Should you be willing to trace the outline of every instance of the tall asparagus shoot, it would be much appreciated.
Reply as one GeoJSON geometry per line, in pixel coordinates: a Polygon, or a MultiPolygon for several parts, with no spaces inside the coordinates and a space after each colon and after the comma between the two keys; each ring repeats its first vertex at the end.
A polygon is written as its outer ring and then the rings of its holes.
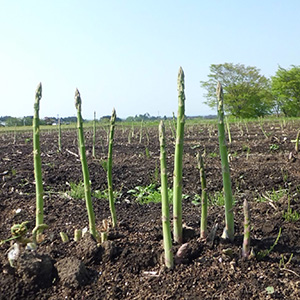
{"type": "Polygon", "coordinates": [[[201,211],[200,238],[202,239],[206,239],[207,237],[207,196],[206,179],[204,167],[203,157],[202,157],[199,152],[197,155],[198,167],[200,171],[200,176],[202,193],[201,198],[201,211]]]}
{"type": "Polygon", "coordinates": [[[233,205],[233,201],[231,183],[227,151],[225,135],[224,120],[223,97],[223,90],[219,81],[217,87],[217,92],[216,90],[217,95],[218,109],[218,124],[219,146],[221,159],[222,169],[223,183],[225,203],[225,227],[223,233],[222,238],[232,241],[234,240],[234,224],[233,205]]]}
{"type": "Polygon", "coordinates": [[[61,120],[62,119],[58,118],[58,149],[60,153],[61,151],[61,120]]]}
{"type": "Polygon", "coordinates": [[[174,165],[173,186],[173,226],[174,238],[175,242],[182,244],[182,167],[183,145],[184,134],[185,112],[185,104],[184,81],[184,73],[182,68],[180,67],[178,74],[177,86],[178,92],[178,110],[177,123],[176,136],[174,165]]]}
{"type": "Polygon", "coordinates": [[[88,166],[86,158],[86,153],[84,141],[83,124],[81,112],[81,105],[82,103],[79,91],[76,88],[75,95],[75,106],[77,110],[77,124],[79,143],[79,149],[83,175],[84,182],[84,186],[86,205],[87,210],[88,214],[89,224],[89,229],[92,236],[96,239],[98,238],[97,235],[95,223],[95,218],[91,197],[91,186],[90,182],[88,166]]]}
{"type": "Polygon", "coordinates": [[[244,235],[242,252],[242,256],[245,257],[249,257],[250,255],[250,213],[248,201],[245,199],[243,204],[244,218],[244,235]]]}
{"type": "MultiPolygon", "coordinates": [[[[42,97],[42,85],[40,82],[36,90],[35,97],[34,111],[33,124],[33,145],[34,167],[34,171],[36,191],[36,227],[40,226],[43,222],[43,207],[44,205],[43,200],[44,190],[43,192],[42,175],[41,163],[40,150],[40,142],[39,115],[40,101],[42,97]]],[[[39,233],[42,231],[40,229],[39,233]]]]}
{"type": "Polygon", "coordinates": [[[95,152],[96,136],[96,112],[94,111],[93,129],[93,140],[92,151],[92,155],[94,159],[96,156],[95,152]]]}
{"type": "Polygon", "coordinates": [[[161,121],[159,127],[160,152],[161,172],[161,192],[162,214],[163,240],[165,259],[165,264],[167,268],[173,268],[174,263],[173,261],[172,244],[170,224],[169,210],[168,193],[167,175],[166,162],[165,138],[165,127],[163,121],[161,121]]]}
{"type": "Polygon", "coordinates": [[[110,126],[109,145],[108,150],[107,171],[107,179],[108,185],[109,203],[111,214],[112,222],[112,226],[115,227],[117,226],[117,221],[115,209],[114,200],[113,190],[112,181],[112,153],[114,136],[114,132],[116,116],[116,112],[115,109],[113,109],[111,118],[110,122],[110,126]]]}

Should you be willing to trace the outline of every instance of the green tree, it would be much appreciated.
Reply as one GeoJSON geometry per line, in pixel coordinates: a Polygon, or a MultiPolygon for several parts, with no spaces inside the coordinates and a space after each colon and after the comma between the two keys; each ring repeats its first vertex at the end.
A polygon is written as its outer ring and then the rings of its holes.
{"type": "Polygon", "coordinates": [[[206,104],[213,108],[217,106],[216,91],[217,81],[221,82],[224,92],[224,110],[233,115],[233,116],[245,118],[265,116],[271,112],[273,107],[273,102],[272,98],[270,80],[260,74],[260,70],[255,67],[247,66],[240,64],[225,63],[223,64],[212,64],[210,67],[209,81],[201,81],[201,86],[207,90],[207,94],[204,95],[207,99],[206,104]]]}
{"type": "Polygon", "coordinates": [[[11,117],[10,117],[6,119],[5,124],[5,125],[10,127],[15,126],[22,126],[23,124],[23,122],[21,118],[11,117]]]}
{"type": "Polygon", "coordinates": [[[282,112],[285,116],[294,117],[300,117],[300,66],[292,65],[290,69],[285,69],[279,66],[278,71],[277,69],[276,75],[271,77],[272,83],[272,92],[275,99],[276,108],[277,112],[282,112]]]}

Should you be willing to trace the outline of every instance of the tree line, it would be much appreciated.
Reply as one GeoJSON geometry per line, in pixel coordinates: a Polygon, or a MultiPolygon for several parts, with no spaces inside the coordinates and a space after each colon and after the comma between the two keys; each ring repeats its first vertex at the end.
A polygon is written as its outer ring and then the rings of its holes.
{"type": "Polygon", "coordinates": [[[224,92],[224,107],[227,113],[240,118],[250,118],[263,117],[272,114],[282,115],[286,117],[300,117],[300,66],[292,65],[289,69],[285,69],[279,66],[275,75],[268,78],[260,74],[260,70],[256,67],[239,64],[225,63],[223,64],[212,64],[210,67],[210,73],[207,81],[200,81],[201,85],[208,92],[203,96],[207,97],[205,103],[212,108],[216,108],[216,88],[218,80],[222,84],[224,92]]]}

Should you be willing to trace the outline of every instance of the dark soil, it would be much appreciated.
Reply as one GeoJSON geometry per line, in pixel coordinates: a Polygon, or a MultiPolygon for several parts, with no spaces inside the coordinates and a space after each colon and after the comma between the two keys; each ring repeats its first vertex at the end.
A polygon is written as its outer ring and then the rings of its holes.
{"type": "MultiPolygon", "coordinates": [[[[235,240],[232,244],[221,239],[224,223],[224,207],[215,205],[209,205],[208,227],[209,231],[218,223],[215,239],[207,242],[199,240],[200,207],[194,204],[195,195],[201,195],[201,185],[195,156],[198,151],[206,153],[205,160],[208,191],[211,203],[215,193],[222,192],[222,178],[216,125],[202,125],[186,126],[184,152],[183,191],[188,197],[183,200],[184,241],[187,245],[184,258],[178,260],[173,270],[167,270],[163,264],[162,252],[161,203],[139,204],[129,190],[154,183],[159,187],[159,149],[157,128],[144,128],[141,143],[139,127],[132,135],[131,128],[119,126],[115,134],[113,173],[114,190],[121,192],[116,202],[118,227],[109,229],[108,240],[100,245],[87,232],[78,243],[73,240],[74,230],[89,227],[84,199],[74,199],[65,193],[70,190],[70,183],[82,181],[81,164],[77,154],[77,135],[75,130],[63,130],[62,135],[62,153],[57,152],[57,131],[41,131],[42,168],[45,194],[44,199],[44,221],[49,227],[44,233],[43,239],[36,251],[22,249],[14,268],[10,267],[7,258],[10,242],[0,245],[0,299],[300,299],[300,220],[290,220],[284,217],[289,201],[292,212],[300,212],[300,156],[294,152],[294,140],[299,129],[299,122],[287,122],[263,124],[268,138],[262,132],[259,123],[235,124],[231,126],[232,143],[229,147],[232,185],[235,201],[235,240]],[[249,201],[251,214],[251,245],[256,254],[272,248],[281,228],[281,233],[277,245],[262,259],[255,258],[247,259],[241,257],[243,234],[243,216],[242,205],[245,198],[249,201]],[[61,242],[60,232],[65,232],[70,238],[68,242],[61,242]],[[272,201],[272,193],[283,190],[276,201],[272,201]],[[259,201],[263,195],[266,201],[259,201]]],[[[11,225],[28,221],[29,233],[35,226],[35,190],[31,132],[18,132],[15,138],[13,133],[1,133],[0,138],[0,173],[1,177],[0,204],[0,241],[9,238],[11,225]]],[[[92,159],[92,138],[90,130],[86,130],[85,136],[90,177],[93,191],[107,189],[106,174],[100,163],[106,159],[106,128],[99,127],[97,131],[96,159],[92,159]]],[[[97,227],[101,231],[103,220],[110,220],[108,200],[93,198],[97,227]]],[[[172,187],[172,177],[174,153],[174,138],[168,129],[167,145],[169,186],[172,187]]],[[[180,246],[175,244],[174,255],[180,246]]]]}

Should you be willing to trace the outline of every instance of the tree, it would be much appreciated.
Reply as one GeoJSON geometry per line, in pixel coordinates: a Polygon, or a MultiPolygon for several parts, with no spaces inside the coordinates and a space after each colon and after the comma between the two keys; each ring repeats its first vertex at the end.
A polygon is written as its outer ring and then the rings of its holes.
{"type": "Polygon", "coordinates": [[[300,117],[300,66],[292,65],[289,70],[283,68],[279,66],[278,71],[277,69],[276,75],[271,77],[272,83],[272,92],[274,96],[277,110],[278,112],[282,112],[285,116],[294,117],[300,117]]]}
{"type": "Polygon", "coordinates": [[[207,98],[206,104],[213,108],[217,106],[216,93],[216,88],[218,80],[222,84],[224,92],[224,110],[237,117],[247,118],[264,116],[270,113],[273,107],[273,104],[271,91],[270,80],[260,74],[260,70],[255,67],[247,66],[240,64],[225,63],[223,64],[212,64],[210,67],[209,81],[201,81],[201,86],[207,90],[206,98],[207,98]]]}

